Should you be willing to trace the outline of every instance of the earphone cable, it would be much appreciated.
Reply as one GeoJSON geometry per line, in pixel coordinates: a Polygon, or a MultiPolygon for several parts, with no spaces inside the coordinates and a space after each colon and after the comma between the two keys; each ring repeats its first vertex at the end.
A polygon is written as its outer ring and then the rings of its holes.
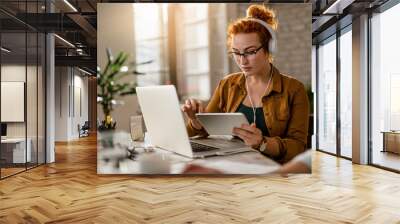
{"type": "MultiPolygon", "coordinates": [[[[255,125],[256,121],[256,110],[254,104],[250,95],[250,90],[248,86],[247,79],[247,77],[249,76],[245,75],[245,81],[247,92],[247,94],[249,98],[252,108],[253,112],[253,122],[255,125]]],[[[268,90],[269,87],[272,80],[272,65],[270,71],[270,76],[269,80],[267,84],[266,90],[268,90]]]]}

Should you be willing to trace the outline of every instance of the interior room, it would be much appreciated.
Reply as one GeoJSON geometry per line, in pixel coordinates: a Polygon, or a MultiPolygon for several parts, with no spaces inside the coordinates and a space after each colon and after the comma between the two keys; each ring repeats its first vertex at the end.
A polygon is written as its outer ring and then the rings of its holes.
{"type": "MultiPolygon", "coordinates": [[[[230,21],[234,21],[244,15],[249,4],[229,4],[225,3],[207,4],[198,3],[188,4],[139,4],[124,4],[107,3],[98,5],[98,49],[104,49],[98,52],[99,68],[104,69],[108,63],[106,49],[110,50],[115,55],[120,51],[128,52],[131,60],[138,64],[135,69],[143,75],[127,77],[137,81],[138,86],[149,86],[171,84],[175,86],[178,98],[181,105],[188,99],[197,99],[206,102],[210,99],[222,79],[228,75],[239,71],[239,67],[228,52],[226,33],[226,28],[230,21]],[[122,19],[132,21],[130,29],[114,26],[122,19]],[[124,39],[110,34],[124,32],[124,39]],[[154,19],[146,20],[148,14],[154,15],[154,19]],[[116,11],[120,11],[119,16],[110,16],[116,11]]],[[[276,12],[279,23],[277,30],[277,53],[273,55],[273,64],[281,73],[290,75],[304,85],[310,96],[311,88],[311,46],[303,43],[311,43],[311,4],[269,4],[276,12]],[[296,42],[290,35],[296,31],[296,42]],[[296,18],[291,14],[297,12],[296,18]],[[296,51],[289,50],[296,47],[296,51]]],[[[133,128],[129,124],[130,118],[143,114],[149,139],[157,139],[152,130],[163,130],[162,135],[174,131],[175,135],[164,139],[173,139],[179,132],[180,122],[175,120],[174,114],[179,114],[180,110],[168,115],[169,108],[162,109],[162,103],[156,103],[157,98],[161,98],[169,94],[164,93],[157,97],[152,94],[151,106],[162,112],[163,116],[168,117],[173,123],[162,126],[165,120],[156,121],[157,125],[154,129],[148,123],[144,108],[140,107],[137,102],[139,94],[137,89],[138,95],[124,96],[115,100],[125,103],[114,109],[112,118],[116,123],[116,130],[129,133],[133,128]]],[[[99,145],[98,164],[98,173],[107,174],[129,173],[134,174],[146,174],[136,168],[141,161],[140,154],[135,161],[129,158],[109,159],[107,147],[99,145]],[[115,169],[115,162],[120,168],[115,169]]],[[[245,159],[233,156],[223,158],[208,159],[203,162],[210,161],[209,167],[217,163],[219,168],[226,163],[225,173],[234,174],[257,174],[257,170],[262,173],[273,169],[274,162],[254,157],[254,165],[264,166],[263,168],[240,162],[245,159]],[[238,168],[233,172],[232,166],[238,168]],[[239,169],[242,165],[244,170],[239,169]]],[[[178,168],[183,164],[171,162],[166,165],[167,169],[161,173],[181,173],[178,168]]],[[[186,164],[186,158],[172,155],[170,161],[181,161],[186,164]]],[[[250,153],[240,155],[250,162],[253,158],[250,153]]],[[[164,97],[161,102],[166,102],[170,105],[175,103],[164,97]]],[[[105,112],[102,106],[98,110],[99,118],[105,112]]],[[[174,148],[173,143],[182,144],[175,140],[171,142],[164,142],[174,148]]],[[[167,162],[169,155],[163,152],[159,152],[167,162]]],[[[192,156],[182,148],[181,155],[192,156]]],[[[312,114],[306,114],[306,119],[312,119],[312,114]]],[[[311,147],[311,129],[309,135],[309,147],[311,147]]],[[[237,145],[228,144],[234,150],[237,145]]],[[[127,143],[131,138],[126,135],[127,143]]],[[[157,112],[155,117],[159,117],[157,112]]]]}
{"type": "MultiPolygon", "coordinates": [[[[285,172],[251,175],[224,175],[218,174],[196,175],[107,175],[98,173],[99,129],[107,118],[98,97],[98,77],[111,55],[114,60],[120,51],[129,52],[129,63],[133,61],[135,76],[122,78],[120,82],[135,83],[140,87],[169,84],[175,85],[181,103],[193,97],[208,101],[221,78],[228,72],[239,71],[234,62],[227,57],[226,33],[208,31],[226,28],[231,19],[244,15],[248,2],[241,8],[231,4],[205,3],[198,5],[186,3],[132,3],[109,0],[33,0],[1,0],[0,5],[0,113],[1,132],[0,157],[0,223],[216,223],[399,223],[400,174],[400,107],[396,97],[400,89],[400,68],[396,60],[400,47],[398,41],[400,33],[395,29],[400,13],[400,3],[396,0],[272,0],[263,2],[266,6],[286,7],[288,18],[307,25],[288,29],[282,17],[280,40],[290,39],[278,42],[278,49],[290,53],[277,56],[276,61],[282,69],[295,75],[308,89],[310,105],[309,147],[312,161],[311,174],[297,174],[285,172]],[[302,40],[294,34],[308,31],[311,35],[302,40]],[[295,5],[309,9],[308,13],[302,14],[295,10],[295,5]],[[303,45],[312,47],[307,51],[301,51],[303,45]],[[145,23],[137,19],[144,16],[148,18],[145,23]],[[297,63],[286,63],[293,57],[297,63]],[[188,33],[172,37],[172,33],[188,33]],[[145,29],[151,26],[159,29],[145,29]],[[117,36],[119,41],[112,41],[117,36]]],[[[112,122],[116,122],[117,131],[134,142],[138,125],[144,131],[137,94],[116,97],[112,104],[112,122]]],[[[112,168],[126,169],[126,164],[119,158],[112,168]]],[[[129,152],[124,151],[114,157],[129,159],[129,152]]]]}
{"type": "MultiPolygon", "coordinates": [[[[96,51],[89,47],[94,42],[86,42],[86,38],[81,34],[85,31],[77,24],[71,24],[72,19],[68,16],[70,25],[65,27],[61,26],[60,12],[73,10],[67,5],[48,1],[1,1],[1,17],[2,21],[1,32],[1,121],[2,141],[0,177],[5,178],[55,160],[54,149],[54,143],[72,141],[88,135],[96,129],[90,123],[89,118],[93,119],[92,124],[96,122],[94,109],[90,118],[89,114],[89,96],[95,99],[95,60],[89,56],[96,51]],[[45,23],[46,20],[52,18],[53,24],[45,23]],[[45,33],[56,32],[51,38],[45,33]],[[71,38],[69,42],[66,38],[71,38]]],[[[87,3],[84,10],[94,11],[87,3]]]]}
{"type": "MultiPolygon", "coordinates": [[[[45,36],[32,27],[24,27],[21,23],[12,30],[8,30],[2,25],[1,44],[2,44],[1,59],[1,125],[2,129],[1,160],[1,178],[9,176],[38,166],[45,163],[45,89],[45,76],[44,72],[45,62],[45,36]]],[[[2,13],[2,19],[7,20],[8,16],[2,13]]]]}

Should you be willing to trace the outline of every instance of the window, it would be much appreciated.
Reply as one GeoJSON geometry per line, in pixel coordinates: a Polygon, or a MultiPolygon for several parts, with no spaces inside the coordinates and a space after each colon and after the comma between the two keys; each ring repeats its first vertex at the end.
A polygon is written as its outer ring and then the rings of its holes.
{"type": "Polygon", "coordinates": [[[375,14],[371,20],[372,37],[371,38],[372,42],[371,57],[372,62],[371,81],[371,113],[372,161],[373,164],[379,165],[398,170],[400,170],[400,155],[385,150],[383,144],[384,132],[396,131],[400,130],[400,64],[398,60],[398,55],[400,51],[400,34],[396,28],[400,19],[400,4],[397,5],[379,14],[375,14]]]}
{"type": "Polygon", "coordinates": [[[209,61],[209,43],[208,36],[209,38],[208,19],[208,4],[181,4],[180,9],[183,13],[181,25],[182,29],[179,36],[182,46],[177,46],[179,53],[181,56],[182,66],[178,72],[180,73],[179,78],[180,86],[185,87],[180,90],[180,95],[186,98],[190,97],[205,100],[209,99],[210,95],[210,81],[209,72],[210,68],[209,61]]]}
{"type": "MultiPolygon", "coordinates": [[[[45,49],[46,41],[45,34],[37,30],[17,21],[12,17],[0,11],[0,16],[3,21],[9,21],[9,23],[3,23],[0,32],[0,81],[1,99],[0,110],[2,115],[1,122],[3,128],[2,133],[2,142],[0,145],[0,179],[10,176],[45,163],[45,99],[45,62],[46,54],[45,49]],[[14,102],[3,101],[7,95],[14,95],[16,100],[17,107],[19,113],[15,113],[8,106],[14,102]],[[20,116],[12,116],[17,114],[20,116]]],[[[18,8],[14,8],[19,15],[23,16],[27,13],[41,13],[44,11],[38,6],[43,5],[44,1],[37,1],[33,2],[18,2],[18,8]]],[[[1,6],[11,6],[9,2],[1,6]]]]}
{"type": "Polygon", "coordinates": [[[318,52],[318,103],[317,105],[318,109],[318,149],[332,153],[336,153],[336,83],[336,40],[334,35],[325,42],[319,45],[318,52]]]}
{"type": "Polygon", "coordinates": [[[167,41],[168,41],[167,34],[167,22],[168,24],[167,8],[167,4],[134,4],[134,26],[135,48],[135,62],[138,64],[137,69],[138,71],[146,74],[145,76],[138,76],[138,83],[140,86],[151,85],[164,84],[167,79],[168,72],[167,41]],[[141,64],[150,61],[152,63],[141,64]]]}
{"type": "Polygon", "coordinates": [[[350,158],[352,157],[352,37],[351,26],[349,26],[340,37],[340,135],[341,133],[340,142],[341,144],[340,149],[341,155],[350,158]]]}
{"type": "Polygon", "coordinates": [[[147,85],[169,84],[171,80],[176,80],[178,95],[184,98],[195,98],[204,100],[208,100],[210,96],[210,92],[209,33],[208,4],[134,4],[134,27],[135,49],[135,62],[138,63],[137,70],[146,74],[143,76],[138,76],[138,85],[142,86],[147,85]],[[151,63],[141,64],[141,63],[151,61],[151,63]]]}

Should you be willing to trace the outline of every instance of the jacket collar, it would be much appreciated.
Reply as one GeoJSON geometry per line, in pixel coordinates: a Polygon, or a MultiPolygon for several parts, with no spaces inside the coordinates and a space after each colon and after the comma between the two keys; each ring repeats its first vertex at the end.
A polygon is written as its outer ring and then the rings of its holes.
{"type": "MultiPolygon", "coordinates": [[[[272,80],[272,90],[270,87],[269,89],[264,96],[268,96],[272,91],[279,93],[283,92],[282,91],[282,76],[278,69],[274,66],[271,63],[272,75],[273,75],[272,80]]],[[[243,73],[240,74],[242,74],[239,79],[232,83],[232,86],[235,85],[245,92],[247,92],[246,90],[245,81],[245,77],[243,73]]]]}

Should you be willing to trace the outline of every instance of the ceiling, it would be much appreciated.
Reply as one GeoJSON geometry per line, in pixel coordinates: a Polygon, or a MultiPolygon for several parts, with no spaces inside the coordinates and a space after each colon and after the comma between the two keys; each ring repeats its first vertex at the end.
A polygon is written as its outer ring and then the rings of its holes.
{"type": "Polygon", "coordinates": [[[372,11],[388,1],[389,0],[312,0],[308,2],[313,4],[312,11],[313,14],[312,19],[312,30],[313,44],[317,43],[321,40],[326,38],[336,32],[337,29],[341,29],[352,23],[352,17],[356,17],[362,13],[372,11]]]}
{"type": "MultiPolygon", "coordinates": [[[[84,67],[91,71],[96,72],[97,16],[97,3],[106,2],[131,2],[133,1],[101,0],[39,0],[31,1],[9,0],[0,0],[0,27],[2,31],[2,46],[13,49],[13,53],[7,56],[11,59],[16,58],[20,55],[35,53],[37,45],[41,50],[43,45],[37,43],[35,35],[28,33],[44,32],[55,32],[60,38],[55,38],[55,43],[56,65],[69,66],[77,66],[84,67]],[[27,29],[28,35],[25,40],[25,32],[27,29]],[[26,41],[29,46],[25,49],[26,41]],[[67,43],[61,39],[63,39],[70,43],[67,43]]],[[[371,9],[380,5],[388,0],[270,0],[266,2],[275,3],[308,3],[312,4],[312,21],[313,40],[334,25],[339,20],[347,16],[353,16],[368,9],[371,9]]],[[[191,2],[188,0],[182,1],[176,0],[173,2],[191,2]]],[[[240,2],[240,0],[232,0],[232,2],[240,2]]],[[[151,2],[166,2],[155,0],[151,2]]],[[[195,2],[202,2],[197,0],[195,2]]]]}
{"type": "Polygon", "coordinates": [[[1,45],[13,50],[1,59],[4,61],[17,63],[27,58],[29,63],[37,55],[35,51],[40,51],[44,49],[44,43],[36,43],[41,39],[37,37],[40,33],[49,32],[57,34],[55,38],[55,60],[56,66],[78,66],[89,71],[94,75],[96,70],[97,19],[96,10],[97,0],[71,0],[67,1],[59,0],[47,0],[47,6],[45,0],[39,1],[0,0],[0,13],[1,41],[1,45]]]}

